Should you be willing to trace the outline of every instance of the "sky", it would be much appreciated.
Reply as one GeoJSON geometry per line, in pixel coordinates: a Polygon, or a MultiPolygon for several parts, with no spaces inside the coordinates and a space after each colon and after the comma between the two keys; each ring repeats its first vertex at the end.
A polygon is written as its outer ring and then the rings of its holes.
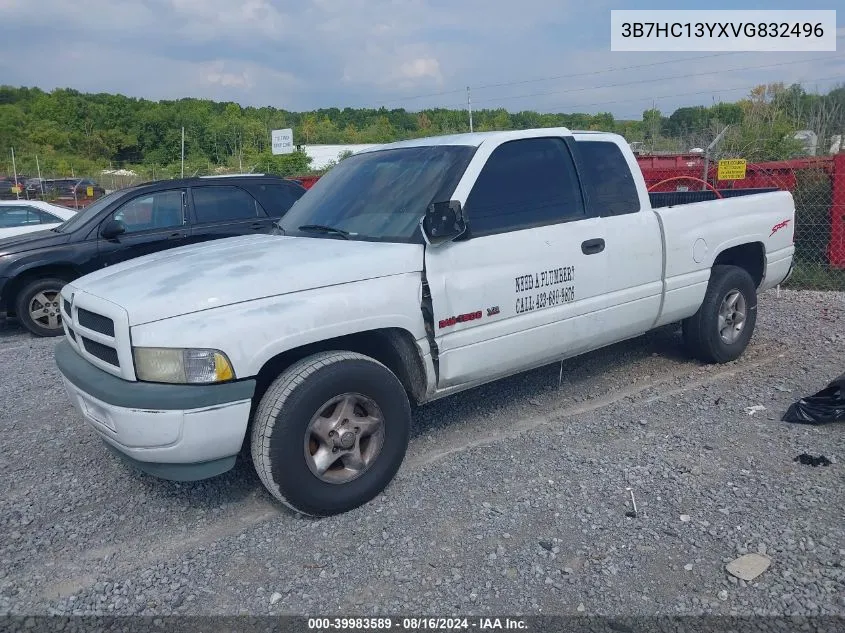
{"type": "MultiPolygon", "coordinates": [[[[411,111],[429,107],[466,108],[466,86],[470,87],[473,107],[552,112],[611,112],[618,118],[640,118],[643,110],[655,106],[667,114],[678,107],[737,100],[756,84],[776,81],[801,82],[808,91],[823,91],[845,84],[845,9],[837,15],[837,53],[631,53],[610,51],[610,9],[702,9],[702,4],[690,1],[644,2],[593,0],[197,0],[0,0],[0,84],[36,86],[46,90],[65,86],[85,92],[108,92],[152,99],[205,98],[300,111],[326,107],[402,107],[411,111]]],[[[797,3],[780,0],[707,3],[707,9],[795,9],[797,3]]],[[[840,1],[818,0],[812,9],[835,9],[840,1]]]]}

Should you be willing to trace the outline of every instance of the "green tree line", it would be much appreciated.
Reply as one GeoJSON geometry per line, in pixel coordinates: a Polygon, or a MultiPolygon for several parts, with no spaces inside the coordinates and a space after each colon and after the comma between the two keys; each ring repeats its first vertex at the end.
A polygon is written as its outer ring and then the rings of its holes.
{"type": "MultiPolygon", "coordinates": [[[[468,131],[468,114],[463,110],[436,108],[413,112],[402,109],[325,108],[306,112],[294,112],[272,107],[243,107],[235,103],[190,98],[156,101],[104,93],[89,94],[66,88],[47,92],[38,88],[0,86],[0,172],[11,172],[10,148],[15,148],[18,171],[34,176],[36,155],[45,176],[95,175],[104,167],[136,169],[152,177],[167,177],[180,174],[181,130],[185,128],[186,174],[232,170],[277,172],[286,175],[309,173],[309,159],[301,152],[275,157],[270,152],[270,130],[291,127],[297,144],[382,143],[400,139],[468,131]]],[[[695,146],[705,147],[726,124],[731,126],[721,149],[725,154],[742,155],[750,160],[770,160],[788,157],[801,149],[789,137],[797,129],[814,129],[819,135],[822,148],[832,134],[845,132],[845,86],[823,94],[808,94],[799,86],[775,84],[758,87],[742,100],[705,107],[682,107],[667,116],[657,110],[646,110],[641,120],[616,120],[612,114],[510,112],[502,108],[473,111],[474,130],[481,131],[563,126],[573,129],[613,131],[624,135],[629,142],[641,142],[647,150],[685,151],[695,146]]]]}

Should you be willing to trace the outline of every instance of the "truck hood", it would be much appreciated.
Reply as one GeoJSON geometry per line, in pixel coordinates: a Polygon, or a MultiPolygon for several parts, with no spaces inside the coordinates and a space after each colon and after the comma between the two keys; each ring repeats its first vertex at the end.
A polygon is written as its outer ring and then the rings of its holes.
{"type": "Polygon", "coordinates": [[[241,302],[386,276],[421,271],[424,253],[423,245],[269,235],[251,235],[216,240],[172,249],[130,260],[84,276],[73,282],[75,288],[126,308],[131,326],[241,302]]]}

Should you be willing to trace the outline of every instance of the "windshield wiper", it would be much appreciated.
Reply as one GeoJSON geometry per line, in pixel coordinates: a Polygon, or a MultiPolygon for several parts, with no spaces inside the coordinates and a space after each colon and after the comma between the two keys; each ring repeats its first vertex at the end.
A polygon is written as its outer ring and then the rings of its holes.
{"type": "Polygon", "coordinates": [[[338,228],[325,225],[313,224],[298,226],[298,230],[308,232],[313,232],[328,233],[342,236],[344,239],[348,239],[349,232],[338,228]]]}

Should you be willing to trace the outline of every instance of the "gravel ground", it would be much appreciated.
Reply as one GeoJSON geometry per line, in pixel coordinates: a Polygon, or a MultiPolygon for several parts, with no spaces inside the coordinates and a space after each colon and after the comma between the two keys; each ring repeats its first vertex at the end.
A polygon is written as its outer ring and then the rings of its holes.
{"type": "Polygon", "coordinates": [[[341,516],[317,520],[296,516],[274,503],[247,462],[215,480],[186,484],[167,482],[136,473],[112,456],[70,408],[52,359],[53,340],[31,338],[14,324],[0,325],[0,423],[2,427],[0,525],[0,614],[426,614],[430,615],[575,614],[609,615],[788,614],[845,616],[845,425],[809,426],[780,422],[780,416],[794,399],[814,393],[845,370],[845,294],[785,291],[761,296],[757,332],[746,354],[736,362],[712,368],[686,359],[672,327],[564,363],[559,387],[560,365],[550,366],[417,409],[414,434],[405,464],[385,494],[368,505],[341,516]],[[726,574],[725,564],[747,552],[763,552],[773,560],[769,569],[749,584],[726,574]],[[802,452],[829,457],[831,466],[804,466],[792,460],[802,452]],[[638,517],[625,516],[631,509],[629,486],[635,495],[638,517]],[[755,404],[766,408],[750,416],[744,409],[755,404]]]}

